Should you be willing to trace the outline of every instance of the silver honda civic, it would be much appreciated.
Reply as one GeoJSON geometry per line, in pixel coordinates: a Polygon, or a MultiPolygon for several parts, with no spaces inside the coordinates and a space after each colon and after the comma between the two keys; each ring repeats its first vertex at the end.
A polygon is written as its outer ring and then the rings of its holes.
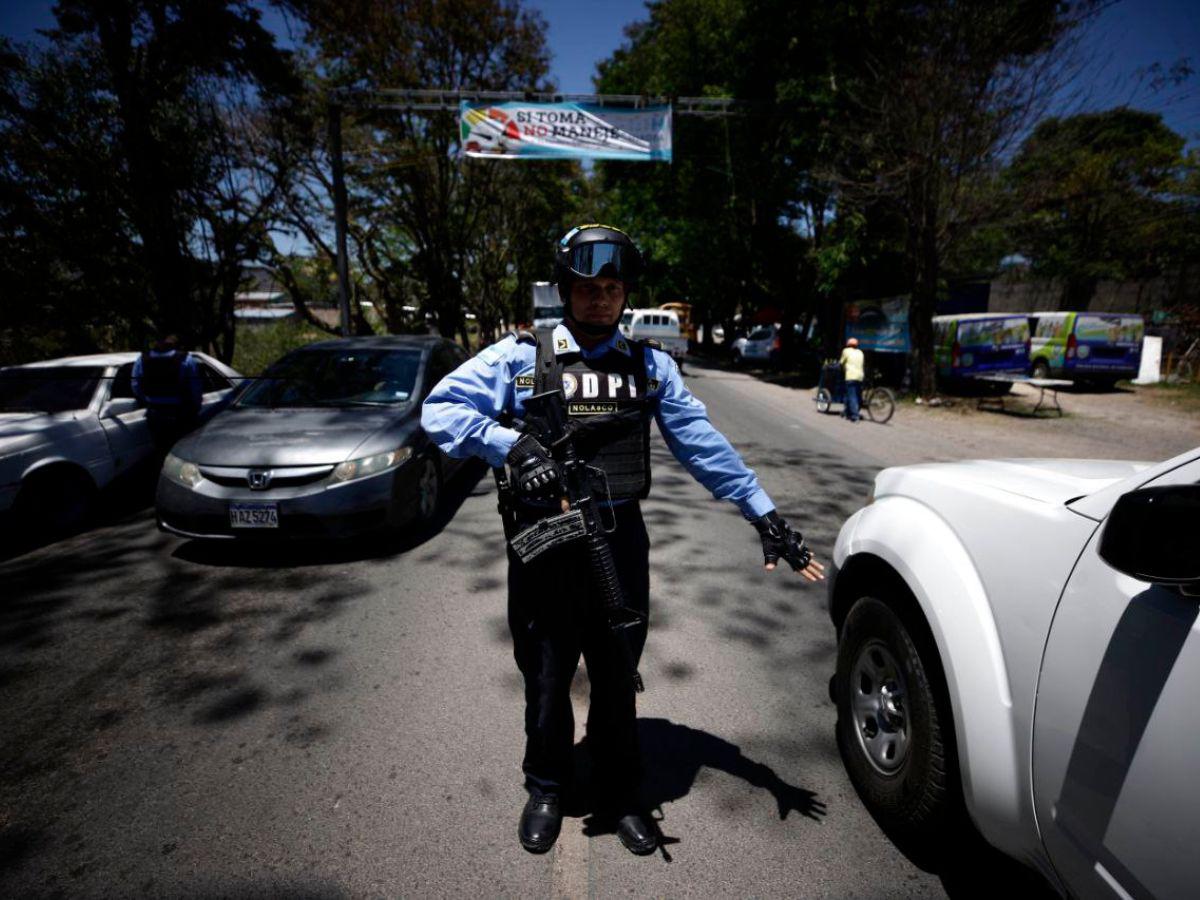
{"type": "Polygon", "coordinates": [[[346,537],[430,522],[437,516],[443,485],[461,463],[442,454],[420,428],[420,405],[432,386],[469,356],[458,344],[433,336],[392,336],[342,339],[312,344],[284,356],[238,394],[233,403],[204,427],[176,444],[166,459],[158,483],[155,508],[160,529],[191,538],[346,537]]]}

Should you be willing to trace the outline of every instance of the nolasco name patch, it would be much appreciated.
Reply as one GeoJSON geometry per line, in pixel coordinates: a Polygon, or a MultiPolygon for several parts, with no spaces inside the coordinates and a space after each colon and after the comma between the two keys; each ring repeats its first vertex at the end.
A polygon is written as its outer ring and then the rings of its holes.
{"type": "Polygon", "coordinates": [[[610,413],[614,413],[618,411],[618,404],[614,401],[599,402],[579,401],[568,403],[568,413],[573,416],[578,416],[597,415],[610,413]]]}
{"type": "Polygon", "coordinates": [[[519,389],[532,389],[534,386],[534,375],[519,375],[514,378],[515,387],[519,389]]]}

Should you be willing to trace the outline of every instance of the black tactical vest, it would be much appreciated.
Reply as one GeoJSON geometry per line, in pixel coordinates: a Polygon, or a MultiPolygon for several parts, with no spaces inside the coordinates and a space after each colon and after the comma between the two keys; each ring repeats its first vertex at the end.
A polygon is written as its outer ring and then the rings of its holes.
{"type": "Polygon", "coordinates": [[[153,355],[149,353],[142,353],[142,371],[141,390],[148,400],[160,402],[179,403],[182,391],[181,370],[187,353],[183,351],[174,351],[168,355],[153,355]]]}
{"type": "MultiPolygon", "coordinates": [[[[641,499],[648,495],[650,487],[650,436],[649,421],[652,413],[647,396],[647,380],[644,348],[639,342],[629,341],[630,356],[613,349],[603,356],[586,360],[580,353],[566,353],[557,355],[568,413],[574,422],[584,426],[575,442],[577,452],[586,463],[604,471],[611,499],[641,499]]],[[[539,354],[548,346],[549,342],[539,341],[539,354]]],[[[593,490],[602,491],[602,484],[596,483],[593,490]]]]}

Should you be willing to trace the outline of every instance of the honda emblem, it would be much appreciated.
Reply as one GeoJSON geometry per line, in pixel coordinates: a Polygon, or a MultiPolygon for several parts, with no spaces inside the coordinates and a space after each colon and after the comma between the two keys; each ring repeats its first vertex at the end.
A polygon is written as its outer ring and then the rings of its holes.
{"type": "Polygon", "coordinates": [[[272,475],[272,472],[268,470],[255,470],[253,469],[248,472],[247,477],[248,483],[251,490],[264,490],[269,487],[272,475]]]}

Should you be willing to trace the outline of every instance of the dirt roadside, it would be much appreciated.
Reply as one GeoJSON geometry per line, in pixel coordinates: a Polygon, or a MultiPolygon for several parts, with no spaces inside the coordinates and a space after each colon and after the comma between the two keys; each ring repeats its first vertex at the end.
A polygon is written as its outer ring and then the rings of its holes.
{"type": "Polygon", "coordinates": [[[851,444],[889,466],[974,458],[1075,458],[1139,460],[1157,462],[1200,446],[1200,415],[1188,397],[1178,398],[1160,389],[1128,387],[1098,394],[1063,390],[1058,399],[1065,415],[1030,414],[1039,397],[1037,389],[1018,383],[1005,400],[1005,409],[978,408],[975,398],[953,398],[951,404],[933,408],[907,402],[899,403],[892,421],[882,426],[865,420],[855,425],[835,414],[819,414],[815,407],[815,389],[798,389],[760,381],[771,404],[795,417],[798,425],[851,444]]]}

